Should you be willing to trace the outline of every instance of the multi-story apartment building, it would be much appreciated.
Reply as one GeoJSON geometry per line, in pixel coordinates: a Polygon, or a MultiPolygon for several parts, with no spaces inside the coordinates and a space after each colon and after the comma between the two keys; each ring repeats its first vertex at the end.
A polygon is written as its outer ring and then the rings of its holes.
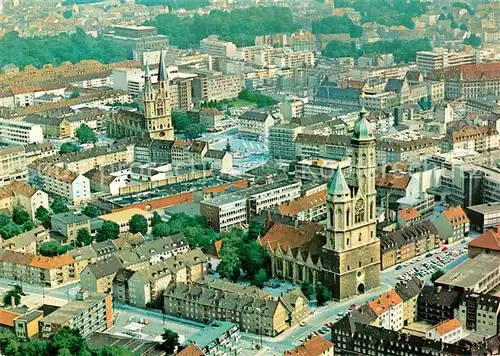
{"type": "Polygon", "coordinates": [[[412,258],[426,253],[439,247],[440,245],[440,237],[434,224],[426,220],[411,226],[408,226],[400,230],[395,231],[386,235],[382,235],[380,238],[381,269],[385,269],[412,258]]]}
{"type": "Polygon", "coordinates": [[[200,249],[196,249],[167,258],[148,267],[134,271],[129,269],[119,270],[117,271],[112,283],[114,297],[117,301],[143,308],[147,307],[149,303],[156,302],[170,283],[194,283],[204,278],[207,274],[207,258],[200,249]]]}
{"type": "Polygon", "coordinates": [[[29,214],[32,219],[34,219],[36,211],[39,207],[49,208],[48,200],[48,196],[43,190],[36,189],[21,181],[13,181],[0,189],[0,209],[6,210],[12,213],[15,207],[20,206],[24,208],[29,214]]]}
{"type": "Polygon", "coordinates": [[[269,127],[269,136],[268,140],[269,144],[269,154],[272,159],[278,159],[295,160],[295,140],[298,134],[302,132],[303,127],[293,123],[284,123],[269,127]]]}
{"type": "Polygon", "coordinates": [[[459,207],[454,207],[444,210],[434,222],[433,222],[437,229],[440,238],[448,244],[456,242],[461,240],[468,236],[470,227],[470,221],[462,207],[458,206],[459,207]]]}
{"type": "Polygon", "coordinates": [[[330,182],[333,177],[336,170],[339,166],[346,177],[349,177],[351,173],[351,159],[348,157],[344,157],[339,160],[333,160],[324,158],[304,159],[296,163],[295,168],[295,178],[298,179],[307,181],[330,182]]]}
{"type": "Polygon", "coordinates": [[[268,142],[270,128],[274,125],[274,119],[270,112],[262,111],[250,110],[241,115],[238,119],[238,126],[241,134],[247,135],[261,139],[268,142]]]}
{"type": "Polygon", "coordinates": [[[236,356],[240,354],[242,349],[239,344],[240,339],[241,337],[238,324],[225,321],[214,321],[189,338],[185,343],[186,344],[192,343],[198,346],[205,355],[219,355],[236,356]]]}
{"type": "Polygon", "coordinates": [[[458,309],[457,317],[463,326],[465,330],[476,332],[482,335],[489,336],[497,335],[500,331],[500,297],[489,294],[478,293],[471,291],[467,291],[463,293],[458,309]]]}
{"type": "Polygon", "coordinates": [[[237,48],[235,44],[231,42],[219,40],[217,36],[213,35],[200,40],[200,50],[202,53],[206,53],[216,58],[219,57],[236,57],[237,53],[237,48]]]}
{"type": "Polygon", "coordinates": [[[480,63],[480,52],[462,51],[453,51],[443,48],[435,48],[431,51],[418,51],[416,59],[417,65],[422,74],[426,75],[430,72],[436,70],[441,70],[450,67],[466,64],[476,64],[480,63]]]}
{"type": "Polygon", "coordinates": [[[500,145],[500,134],[495,126],[479,126],[475,127],[470,127],[454,131],[447,135],[444,141],[442,141],[442,146],[444,150],[449,151],[460,149],[479,152],[482,153],[497,149],[500,145]]]}
{"type": "Polygon", "coordinates": [[[193,101],[198,103],[208,101],[220,101],[226,99],[232,99],[236,98],[243,88],[243,82],[241,76],[237,74],[224,74],[220,72],[204,71],[200,71],[197,77],[193,78],[192,85],[193,101]]]}
{"type": "Polygon", "coordinates": [[[445,99],[452,100],[459,98],[470,99],[477,99],[489,96],[500,96],[500,73],[499,69],[500,63],[496,62],[491,63],[477,64],[466,64],[435,71],[429,74],[430,79],[445,80],[445,99]]]}
{"type": "Polygon", "coordinates": [[[203,157],[203,161],[209,164],[212,170],[224,173],[232,173],[232,155],[225,150],[219,150],[209,149],[203,157]]]}
{"type": "Polygon", "coordinates": [[[338,135],[334,134],[326,136],[322,135],[313,135],[304,133],[302,134],[298,134],[296,140],[295,140],[296,154],[297,159],[316,158],[320,157],[323,158],[337,160],[351,156],[352,150],[349,135],[338,135]]]}
{"type": "Polygon", "coordinates": [[[69,327],[73,329],[77,329],[84,338],[94,332],[101,332],[107,330],[113,326],[112,296],[108,294],[91,294],[82,290],[76,294],[76,299],[66,304],[47,316],[40,320],[40,338],[47,339],[63,327],[69,327]]]}
{"type": "Polygon", "coordinates": [[[292,68],[313,67],[315,62],[315,57],[313,52],[296,52],[286,49],[282,49],[278,51],[274,50],[272,54],[270,55],[274,65],[280,68],[292,68]]]}
{"type": "Polygon", "coordinates": [[[419,163],[429,155],[441,152],[440,141],[438,140],[426,137],[410,140],[380,140],[377,144],[377,149],[376,153],[377,157],[377,163],[383,165],[391,163],[402,162],[417,164],[419,163]]]}
{"type": "Polygon", "coordinates": [[[204,141],[197,141],[177,139],[174,142],[171,149],[171,160],[173,168],[179,169],[180,168],[187,168],[202,164],[203,163],[203,159],[208,150],[208,143],[204,141]]]}
{"type": "Polygon", "coordinates": [[[417,319],[417,307],[418,297],[424,284],[424,283],[421,279],[417,277],[413,277],[411,280],[398,282],[394,289],[395,293],[400,296],[403,302],[403,327],[414,323],[417,319]]]}
{"type": "Polygon", "coordinates": [[[84,201],[90,199],[91,195],[89,179],[68,169],[64,169],[54,165],[39,164],[38,162],[34,162],[29,167],[29,182],[35,187],[46,192],[51,195],[59,196],[66,200],[72,204],[79,204],[84,201]]]}
{"type": "MultiPolygon", "coordinates": [[[[295,99],[287,101],[280,103],[280,110],[285,120],[290,120],[293,118],[299,118],[304,116],[305,112],[305,106],[307,105],[306,100],[302,99],[295,99]]],[[[325,112],[328,114],[329,112],[325,112]]]]}
{"type": "Polygon", "coordinates": [[[26,154],[26,161],[28,165],[37,160],[43,158],[52,156],[58,153],[58,151],[52,143],[48,142],[42,142],[38,144],[29,144],[24,146],[26,154]]]}
{"type": "Polygon", "coordinates": [[[224,113],[214,108],[202,108],[199,113],[200,121],[208,130],[214,130],[216,131],[221,129],[222,121],[224,117],[224,113]]]}
{"type": "Polygon", "coordinates": [[[91,229],[91,225],[90,223],[91,219],[87,216],[82,214],[80,215],[75,214],[72,212],[67,212],[63,213],[57,214],[51,216],[51,224],[52,230],[59,233],[66,238],[68,243],[75,243],[77,234],[80,229],[86,229],[90,234],[91,229]]]}
{"type": "Polygon", "coordinates": [[[323,189],[322,191],[305,196],[289,202],[282,203],[277,210],[282,215],[292,217],[301,221],[316,221],[326,217],[326,203],[327,191],[323,189]]]}
{"type": "Polygon", "coordinates": [[[403,301],[399,295],[393,290],[391,290],[378,298],[368,303],[369,306],[377,316],[375,323],[378,327],[389,330],[401,330],[403,327],[403,301]]]}
{"type": "Polygon", "coordinates": [[[206,218],[209,226],[219,232],[229,231],[236,227],[240,227],[248,222],[247,213],[247,201],[245,197],[237,193],[232,194],[227,194],[200,202],[200,214],[206,218]]]}
{"type": "Polygon", "coordinates": [[[204,322],[209,322],[213,320],[222,320],[238,324],[241,330],[274,337],[290,327],[300,322],[305,316],[309,314],[308,301],[299,289],[293,290],[279,297],[273,297],[269,294],[257,288],[249,286],[243,286],[228,282],[208,279],[191,285],[182,283],[171,283],[164,292],[164,313],[186,319],[204,322]]]}
{"type": "Polygon", "coordinates": [[[26,155],[24,147],[20,145],[9,144],[0,142],[0,187],[5,185],[12,181],[17,180],[21,181],[26,180],[27,176],[27,170],[26,155]]]}
{"type": "Polygon", "coordinates": [[[35,125],[19,121],[0,119],[0,141],[11,143],[20,144],[25,145],[35,143],[39,143],[43,141],[43,133],[41,125],[35,125]]]}

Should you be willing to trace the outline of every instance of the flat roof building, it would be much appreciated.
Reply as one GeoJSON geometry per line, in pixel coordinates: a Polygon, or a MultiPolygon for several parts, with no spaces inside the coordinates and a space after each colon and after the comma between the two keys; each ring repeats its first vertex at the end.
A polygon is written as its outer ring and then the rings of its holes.
{"type": "Polygon", "coordinates": [[[443,286],[462,291],[472,291],[478,293],[487,293],[493,290],[500,285],[500,255],[494,255],[483,253],[476,257],[465,261],[457,266],[435,281],[435,286],[443,286]]]}
{"type": "Polygon", "coordinates": [[[489,229],[500,225],[500,202],[494,202],[490,203],[466,207],[466,212],[468,217],[469,217],[471,228],[481,232],[485,232],[489,229]]]}

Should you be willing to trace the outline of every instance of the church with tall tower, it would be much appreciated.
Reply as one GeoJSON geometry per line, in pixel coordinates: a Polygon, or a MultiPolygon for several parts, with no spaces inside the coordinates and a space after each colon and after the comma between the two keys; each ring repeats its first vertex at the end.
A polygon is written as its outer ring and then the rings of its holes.
{"type": "Polygon", "coordinates": [[[142,112],[134,112],[123,110],[112,114],[107,127],[109,136],[120,138],[136,136],[141,137],[147,137],[162,140],[174,140],[174,129],[172,121],[172,116],[171,101],[169,87],[169,79],[167,69],[163,52],[160,55],[157,83],[153,84],[149,66],[146,64],[144,80],[144,88],[141,94],[141,102],[140,107],[142,112]]]}
{"type": "Polygon", "coordinates": [[[337,169],[328,190],[327,199],[327,220],[326,243],[323,247],[322,256],[323,266],[325,275],[323,283],[330,287],[334,298],[340,300],[355,296],[380,285],[380,242],[376,235],[376,190],[375,186],[376,166],[376,142],[371,125],[366,118],[367,111],[363,108],[355,125],[351,142],[353,150],[351,174],[348,184],[340,168],[337,169]]]}
{"type": "Polygon", "coordinates": [[[326,226],[308,222],[301,223],[297,226],[288,226],[277,222],[272,225],[266,234],[257,241],[267,250],[270,257],[270,272],[273,277],[290,280],[294,283],[308,282],[314,285],[320,283],[327,286],[335,300],[345,300],[364,293],[380,285],[380,242],[376,235],[376,191],[375,187],[376,165],[376,142],[371,125],[367,119],[367,113],[364,108],[360,111],[351,140],[352,147],[351,174],[347,180],[340,166],[335,172],[327,192],[327,221],[326,226]]]}

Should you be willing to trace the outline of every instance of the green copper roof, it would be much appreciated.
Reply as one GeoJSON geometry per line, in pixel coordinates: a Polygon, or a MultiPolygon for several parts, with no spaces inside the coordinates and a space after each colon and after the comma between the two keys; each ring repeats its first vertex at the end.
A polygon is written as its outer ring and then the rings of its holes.
{"type": "Polygon", "coordinates": [[[329,187],[328,192],[329,195],[341,195],[350,194],[350,190],[348,185],[345,179],[342,171],[340,167],[341,166],[338,166],[335,172],[332,180],[329,187]]]}
{"type": "Polygon", "coordinates": [[[168,79],[167,67],[166,67],[164,55],[163,51],[161,51],[159,65],[158,80],[161,81],[167,81],[168,79]]]}
{"type": "Polygon", "coordinates": [[[373,132],[372,127],[370,123],[366,118],[367,110],[363,107],[359,113],[359,117],[355,124],[354,129],[354,133],[353,137],[357,139],[363,140],[364,139],[372,139],[373,137],[373,132]]]}

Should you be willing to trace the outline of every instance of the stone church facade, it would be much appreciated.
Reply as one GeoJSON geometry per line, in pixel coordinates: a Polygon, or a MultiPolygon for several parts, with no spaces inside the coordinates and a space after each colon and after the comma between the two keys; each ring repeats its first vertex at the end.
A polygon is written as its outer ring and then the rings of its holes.
{"type": "MultiPolygon", "coordinates": [[[[344,300],[363,293],[380,285],[380,242],[376,235],[376,193],[375,186],[376,164],[376,142],[371,125],[366,118],[366,112],[363,108],[356,123],[351,141],[353,151],[350,183],[345,178],[341,169],[337,169],[328,189],[327,206],[327,223],[326,230],[308,234],[301,225],[296,227],[294,232],[290,231],[285,234],[266,234],[259,242],[267,249],[271,258],[271,274],[278,278],[288,279],[298,283],[305,281],[315,284],[320,281],[331,290],[333,298],[337,300],[344,300]]],[[[268,231],[272,232],[274,226],[268,231]]]]}
{"type": "Polygon", "coordinates": [[[151,138],[163,140],[174,140],[174,130],[172,122],[172,116],[171,101],[169,87],[169,80],[167,70],[163,53],[161,53],[158,77],[158,82],[154,86],[151,81],[151,77],[148,64],[146,65],[144,89],[141,94],[142,98],[142,113],[138,113],[122,110],[112,114],[107,126],[108,135],[118,138],[122,138],[134,136],[151,138]]]}

